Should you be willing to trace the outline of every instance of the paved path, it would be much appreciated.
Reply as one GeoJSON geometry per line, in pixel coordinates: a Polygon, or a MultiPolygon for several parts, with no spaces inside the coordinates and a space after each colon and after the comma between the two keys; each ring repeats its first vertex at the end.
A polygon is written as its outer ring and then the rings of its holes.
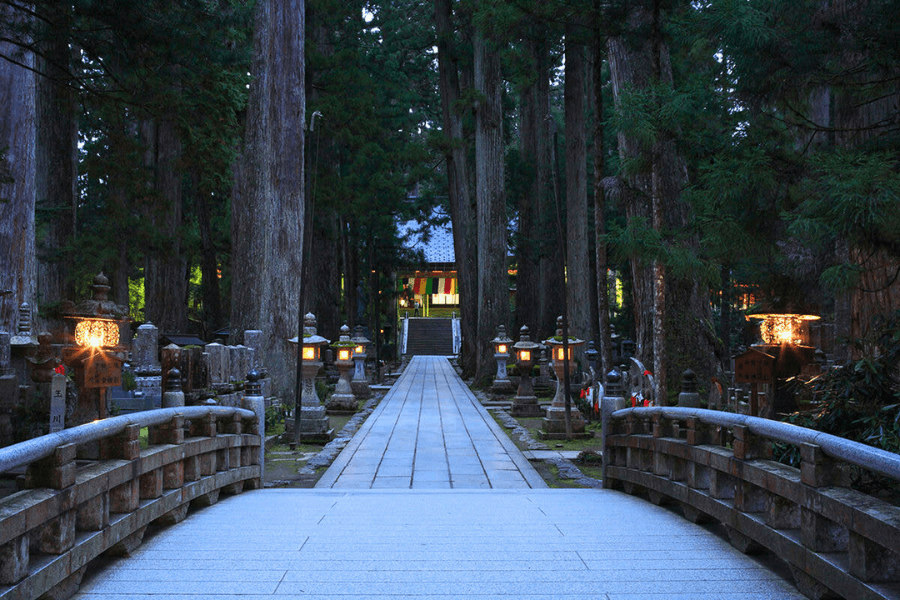
{"type": "Polygon", "coordinates": [[[104,600],[141,598],[258,600],[279,596],[328,600],[410,598],[423,600],[483,598],[504,599],[639,600],[803,600],[803,596],[777,575],[738,552],[716,535],[648,502],[610,490],[539,490],[532,471],[467,390],[462,390],[445,359],[416,359],[322,480],[326,488],[259,490],[221,499],[218,504],[191,514],[186,521],[150,537],[130,558],[118,560],[84,582],[77,600],[104,600]],[[369,489],[385,484],[396,489],[369,489]],[[420,489],[435,486],[457,489],[420,489]]]}
{"type": "Polygon", "coordinates": [[[332,488],[472,489],[485,488],[546,488],[545,482],[471,392],[444,357],[415,356],[395,384],[363,426],[319,481],[317,488],[332,488]]]}

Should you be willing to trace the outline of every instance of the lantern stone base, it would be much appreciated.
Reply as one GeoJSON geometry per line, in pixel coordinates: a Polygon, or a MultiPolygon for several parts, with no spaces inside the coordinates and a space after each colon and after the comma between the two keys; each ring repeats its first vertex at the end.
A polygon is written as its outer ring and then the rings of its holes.
{"type": "Polygon", "coordinates": [[[512,383],[509,379],[495,379],[491,388],[491,392],[495,394],[504,395],[508,395],[514,393],[515,389],[512,383]]]}
{"type": "MultiPolygon", "coordinates": [[[[546,416],[542,421],[543,427],[538,433],[540,439],[567,439],[566,431],[565,410],[566,409],[554,406],[547,407],[546,416]]],[[[594,437],[592,432],[585,432],[585,423],[579,410],[573,406],[571,409],[571,428],[573,437],[585,438],[594,437]]]]}
{"type": "Polygon", "coordinates": [[[334,393],[328,400],[326,404],[326,410],[329,415],[340,415],[355,414],[358,409],[358,401],[356,397],[353,393],[334,393]]]}
{"type": "Polygon", "coordinates": [[[367,380],[351,380],[351,388],[355,397],[359,400],[366,400],[372,397],[373,394],[367,380]]]}
{"type": "Polygon", "coordinates": [[[544,417],[546,410],[538,402],[537,398],[533,396],[527,397],[516,396],[513,401],[513,404],[509,412],[513,417],[544,417]]]}
{"type": "MultiPolygon", "coordinates": [[[[301,437],[304,442],[317,442],[321,441],[326,442],[333,440],[333,429],[331,429],[328,417],[324,406],[310,407],[304,407],[301,407],[300,420],[301,418],[300,429],[301,437]]],[[[286,420],[286,429],[289,421],[292,432],[294,424],[293,420],[286,420]]]]}

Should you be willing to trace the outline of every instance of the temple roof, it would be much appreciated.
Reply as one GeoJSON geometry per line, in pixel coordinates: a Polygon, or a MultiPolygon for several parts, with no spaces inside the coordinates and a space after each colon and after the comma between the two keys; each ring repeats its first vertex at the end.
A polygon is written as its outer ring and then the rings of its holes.
{"type": "Polygon", "coordinates": [[[429,226],[414,220],[398,224],[399,235],[404,238],[404,247],[414,250],[423,250],[426,263],[432,264],[447,263],[455,263],[455,256],[452,231],[449,221],[446,225],[433,225],[429,226]]]}

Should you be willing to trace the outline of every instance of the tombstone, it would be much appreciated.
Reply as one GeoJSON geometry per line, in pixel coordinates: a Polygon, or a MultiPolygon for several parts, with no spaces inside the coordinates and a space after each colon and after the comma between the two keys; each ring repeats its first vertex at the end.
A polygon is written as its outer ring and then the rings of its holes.
{"type": "Polygon", "coordinates": [[[228,363],[228,352],[227,347],[215,342],[205,346],[206,353],[208,356],[209,379],[211,384],[226,383],[228,363]]]}
{"type": "Polygon", "coordinates": [[[5,331],[0,331],[0,376],[6,375],[11,373],[11,346],[10,348],[11,337],[9,333],[5,331]]]}
{"type": "Polygon", "coordinates": [[[242,380],[246,373],[246,371],[241,371],[241,365],[240,352],[237,346],[227,346],[228,354],[228,368],[226,382],[230,383],[242,380]]]}
{"type": "Polygon", "coordinates": [[[147,399],[149,405],[153,407],[161,407],[162,393],[162,366],[159,360],[159,329],[151,323],[146,323],[138,327],[132,342],[132,363],[135,376],[136,395],[140,395],[147,399]]]}
{"type": "Polygon", "coordinates": [[[252,349],[243,345],[236,346],[238,360],[236,366],[232,366],[235,371],[235,381],[244,381],[247,375],[252,369],[252,349]]]}
{"type": "Polygon", "coordinates": [[[244,345],[254,350],[253,357],[253,370],[259,370],[262,366],[258,363],[261,358],[262,339],[263,333],[261,330],[246,330],[244,333],[244,345]]]}
{"type": "Polygon", "coordinates": [[[159,339],[159,333],[158,328],[150,323],[145,323],[137,328],[132,344],[132,358],[131,362],[136,374],[147,375],[152,375],[161,374],[162,368],[158,357],[159,351],[158,347],[159,339]]]}
{"type": "Polygon", "coordinates": [[[678,407],[700,408],[700,396],[697,389],[696,375],[690,368],[683,373],[682,388],[678,398],[678,407]]]}
{"type": "Polygon", "coordinates": [[[12,444],[13,440],[12,415],[17,403],[18,383],[11,364],[10,333],[0,330],[0,447],[12,444]]]}
{"type": "Polygon", "coordinates": [[[534,382],[534,387],[535,391],[546,391],[550,389],[551,383],[549,360],[546,349],[542,349],[540,352],[540,357],[538,361],[539,367],[539,373],[534,382]]]}
{"type": "Polygon", "coordinates": [[[182,348],[173,343],[161,349],[160,353],[163,373],[162,382],[162,387],[166,389],[168,372],[172,369],[179,369],[181,361],[182,348]]]}

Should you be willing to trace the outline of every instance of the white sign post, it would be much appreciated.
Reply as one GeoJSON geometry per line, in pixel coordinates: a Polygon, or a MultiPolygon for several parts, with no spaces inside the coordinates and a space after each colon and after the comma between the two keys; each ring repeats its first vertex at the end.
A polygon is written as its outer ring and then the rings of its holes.
{"type": "Polygon", "coordinates": [[[67,380],[65,374],[55,373],[52,378],[51,385],[50,414],[50,433],[54,433],[64,429],[64,423],[66,404],[66,384],[67,380]]]}

